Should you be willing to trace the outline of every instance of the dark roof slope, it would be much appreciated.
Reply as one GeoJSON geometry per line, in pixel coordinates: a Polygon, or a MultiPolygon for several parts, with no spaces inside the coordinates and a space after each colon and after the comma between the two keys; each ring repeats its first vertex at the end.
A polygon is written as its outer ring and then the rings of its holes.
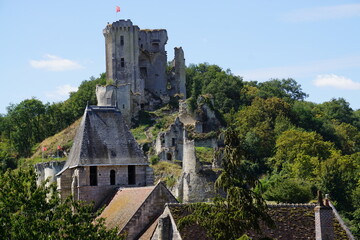
{"type": "Polygon", "coordinates": [[[122,116],[121,112],[117,108],[111,107],[88,106],[86,109],[72,146],[69,157],[64,167],[60,173],[66,169],[79,166],[104,165],[147,165],[148,163],[142,151],[129,130],[122,116]]]}
{"type": "MultiPolygon", "coordinates": [[[[261,227],[262,233],[260,234],[249,232],[248,235],[254,239],[260,239],[264,237],[268,237],[280,240],[305,239],[315,239],[315,214],[314,212],[315,204],[279,204],[275,205],[269,205],[269,213],[276,225],[276,229],[271,229],[264,225],[261,227]]],[[[190,239],[212,239],[206,236],[206,230],[197,224],[193,224],[187,226],[180,230],[181,237],[185,240],[190,239]]],[[[179,219],[191,213],[191,211],[188,204],[167,204],[177,225],[179,220],[179,219]]],[[[337,218],[334,218],[334,225],[335,239],[349,239],[346,234],[345,230],[340,225],[337,218]]]]}

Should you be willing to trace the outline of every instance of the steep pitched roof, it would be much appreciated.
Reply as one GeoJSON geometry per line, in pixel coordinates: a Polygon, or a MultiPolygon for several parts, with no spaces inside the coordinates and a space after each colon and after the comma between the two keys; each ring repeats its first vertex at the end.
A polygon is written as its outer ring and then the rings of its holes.
{"type": "MultiPolygon", "coordinates": [[[[246,233],[254,239],[260,239],[263,237],[269,237],[281,240],[302,239],[315,239],[315,216],[314,212],[315,204],[280,204],[278,205],[269,205],[269,213],[272,219],[275,221],[276,227],[275,229],[271,229],[264,225],[261,226],[262,233],[258,234],[253,232],[246,233]]],[[[183,240],[198,239],[211,239],[206,234],[206,229],[194,223],[194,224],[189,225],[180,230],[180,233],[183,240]]],[[[176,224],[178,224],[179,219],[190,214],[189,204],[167,204],[167,205],[176,224]]],[[[335,239],[349,239],[345,231],[342,226],[340,226],[338,219],[334,217],[334,225],[335,239]]]]}
{"type": "Polygon", "coordinates": [[[99,217],[105,218],[105,223],[106,227],[110,229],[116,227],[121,231],[130,220],[131,218],[140,207],[153,190],[154,190],[155,186],[149,186],[147,187],[124,188],[119,190],[106,208],[102,212],[99,217]]]}
{"type": "Polygon", "coordinates": [[[122,165],[147,165],[148,163],[142,151],[129,130],[124,120],[120,111],[114,107],[109,107],[89,106],[86,109],[72,146],[69,157],[64,167],[59,173],[60,175],[65,169],[81,166],[122,165]]]}

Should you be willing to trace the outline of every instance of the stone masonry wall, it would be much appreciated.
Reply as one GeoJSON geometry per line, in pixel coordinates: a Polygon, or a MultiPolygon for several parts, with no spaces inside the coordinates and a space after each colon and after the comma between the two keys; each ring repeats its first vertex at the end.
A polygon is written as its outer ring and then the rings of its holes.
{"type": "Polygon", "coordinates": [[[65,163],[65,161],[53,161],[49,162],[39,163],[35,165],[35,169],[37,174],[37,184],[39,185],[41,182],[47,180],[45,179],[49,179],[49,183],[47,184],[51,184],[52,182],[56,182],[57,180],[56,174],[61,171],[65,163]]]}
{"type": "Polygon", "coordinates": [[[131,219],[124,228],[123,231],[126,231],[128,233],[127,240],[138,239],[146,228],[150,224],[154,221],[161,215],[164,210],[166,203],[176,203],[177,201],[171,193],[160,183],[159,184],[144,202],[131,219]]]}

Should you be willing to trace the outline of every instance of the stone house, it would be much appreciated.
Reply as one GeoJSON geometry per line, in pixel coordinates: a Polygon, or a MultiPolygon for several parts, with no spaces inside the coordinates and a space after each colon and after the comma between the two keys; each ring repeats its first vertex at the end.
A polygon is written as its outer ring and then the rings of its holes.
{"type": "Polygon", "coordinates": [[[69,157],[61,171],[57,175],[57,183],[60,194],[63,199],[71,195],[77,200],[82,200],[88,202],[94,201],[96,209],[108,198],[112,196],[119,187],[135,187],[153,185],[153,173],[145,156],[129,130],[121,113],[117,108],[111,107],[88,106],[85,110],[81,123],[77,131],[69,157]]]}
{"type": "Polygon", "coordinates": [[[141,187],[125,188],[119,189],[116,194],[100,215],[99,218],[105,218],[105,223],[108,228],[112,228],[117,227],[120,235],[122,233],[127,233],[127,239],[149,239],[156,226],[158,218],[163,212],[166,203],[177,203],[177,201],[171,193],[162,182],[160,182],[154,186],[141,187]]]}

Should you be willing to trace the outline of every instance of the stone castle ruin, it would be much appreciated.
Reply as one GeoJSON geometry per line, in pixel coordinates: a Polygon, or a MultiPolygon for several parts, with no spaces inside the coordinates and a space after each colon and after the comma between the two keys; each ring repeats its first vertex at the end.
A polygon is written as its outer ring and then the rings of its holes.
{"type": "MultiPolygon", "coordinates": [[[[196,154],[196,147],[219,148],[222,144],[217,137],[221,123],[214,110],[211,96],[203,96],[198,99],[197,108],[194,113],[189,111],[185,101],[180,101],[178,116],[175,121],[167,130],[160,132],[154,144],[156,153],[162,161],[180,160],[182,164],[182,173],[171,192],[161,181],[154,186],[154,174],[144,153],[129,130],[130,121],[138,116],[139,110],[152,110],[169,102],[171,97],[180,97],[186,100],[185,77],[185,62],[183,48],[175,48],[175,58],[169,67],[167,63],[167,56],[165,46],[168,39],[166,29],[141,30],[129,20],[120,20],[106,26],[104,33],[106,45],[106,70],[108,85],[96,87],[98,106],[87,106],[78,129],[67,162],[54,162],[37,164],[38,182],[50,177],[50,181],[56,181],[62,199],[72,196],[74,200],[81,200],[89,203],[93,201],[95,209],[106,205],[100,216],[105,218],[105,223],[108,228],[117,227],[119,233],[127,233],[127,239],[150,239],[154,240],[177,239],[205,239],[206,231],[194,225],[186,230],[176,229],[179,217],[190,213],[186,203],[211,200],[214,195],[213,185],[217,174],[208,174],[213,167],[200,162],[196,154]],[[185,202],[179,205],[178,200],[185,202]]],[[[281,221],[277,222],[278,232],[269,229],[269,236],[279,239],[287,239],[294,234],[300,237],[307,233],[310,239],[333,239],[333,206],[319,205],[313,212],[314,205],[304,206],[277,206],[273,217],[281,216],[281,221]],[[285,207],[297,210],[294,219],[285,214],[292,211],[283,211],[285,207]],[[303,219],[308,224],[305,229],[299,220],[303,219]]]]}
{"type": "Polygon", "coordinates": [[[104,86],[97,86],[96,91],[98,106],[117,106],[121,111],[128,124],[130,124],[132,118],[136,117],[141,109],[152,110],[158,106],[169,101],[172,96],[179,95],[186,100],[185,75],[185,64],[184,53],[181,47],[175,49],[175,56],[169,67],[167,65],[167,53],[165,48],[168,38],[166,29],[142,30],[137,26],[132,24],[131,20],[120,20],[107,25],[103,31],[106,47],[106,74],[107,78],[111,84],[104,86]]]}

